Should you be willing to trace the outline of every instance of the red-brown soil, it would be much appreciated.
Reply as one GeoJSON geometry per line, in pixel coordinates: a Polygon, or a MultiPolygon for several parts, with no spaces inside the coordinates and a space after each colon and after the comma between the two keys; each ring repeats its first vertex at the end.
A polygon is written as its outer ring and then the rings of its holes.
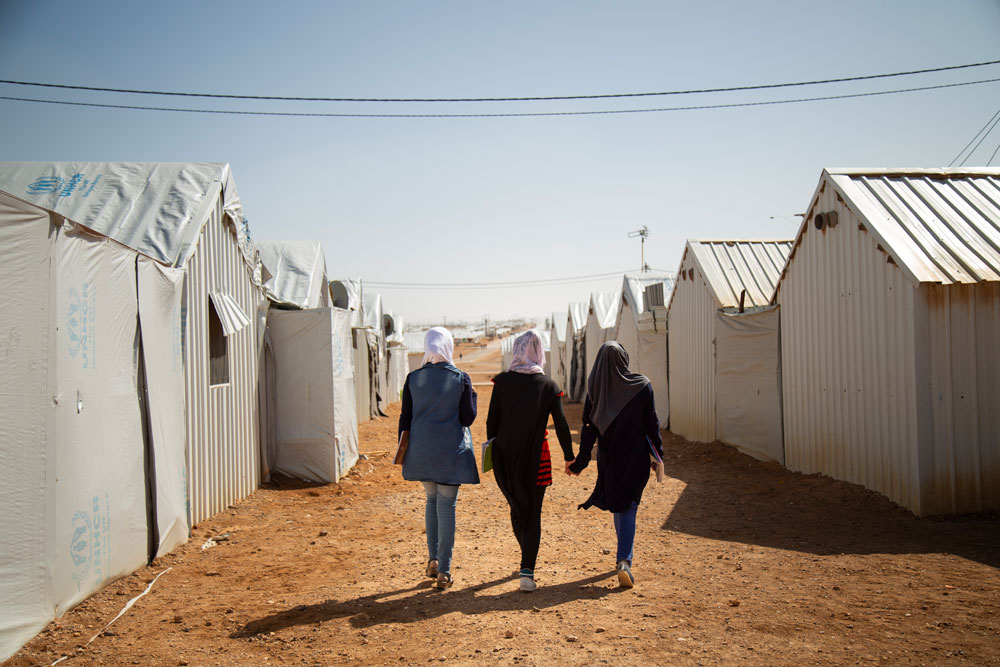
{"type": "MultiPolygon", "coordinates": [[[[361,449],[367,455],[340,484],[320,486],[281,478],[196,528],[186,546],[117,582],[57,620],[7,662],[11,665],[79,664],[197,665],[485,663],[526,665],[741,664],[769,665],[840,664],[1000,664],[1000,518],[994,515],[951,519],[918,519],[874,493],[820,476],[804,476],[752,459],[720,444],[694,444],[665,432],[668,482],[649,486],[639,511],[634,590],[619,589],[614,575],[614,536],[610,514],[575,509],[590,492],[596,473],[593,466],[577,479],[559,473],[545,500],[537,592],[522,594],[513,575],[519,559],[503,499],[490,475],[460,491],[453,589],[438,593],[424,577],[423,494],[418,484],[405,482],[391,462],[399,404],[389,416],[360,426],[361,449]],[[86,643],[158,574],[169,568],[147,595],[92,643],[86,643]],[[208,538],[228,533],[229,539],[202,550],[208,538]]],[[[479,385],[480,415],[472,431],[482,442],[489,395],[488,372],[498,369],[498,351],[474,352],[467,348],[462,361],[479,385]]],[[[579,429],[581,406],[566,406],[572,428],[579,429]]]]}

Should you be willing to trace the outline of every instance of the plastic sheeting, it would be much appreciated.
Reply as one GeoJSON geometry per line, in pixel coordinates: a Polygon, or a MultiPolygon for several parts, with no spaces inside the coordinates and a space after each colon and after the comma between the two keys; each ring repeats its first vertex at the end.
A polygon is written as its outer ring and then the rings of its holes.
{"type": "Polygon", "coordinates": [[[188,516],[185,415],[185,376],[183,344],[184,271],[165,267],[140,255],[138,261],[139,318],[143,344],[143,359],[145,367],[149,429],[153,454],[152,466],[155,483],[155,503],[157,542],[156,557],[162,556],[186,541],[189,535],[188,516]]]}
{"type": "Polygon", "coordinates": [[[224,212],[239,225],[243,222],[242,206],[234,185],[229,165],[212,163],[7,162],[0,164],[0,189],[64,216],[161,262],[182,267],[194,252],[207,214],[206,206],[215,206],[221,189],[224,212]]]}
{"type": "Polygon", "coordinates": [[[258,241],[256,241],[262,262],[272,276],[264,285],[268,298],[277,303],[303,309],[327,307],[331,306],[327,280],[325,255],[321,243],[313,241],[258,241]]]}
{"type": "Polygon", "coordinates": [[[48,214],[0,193],[0,241],[9,278],[0,299],[4,319],[0,327],[0,470],[0,494],[6,511],[5,532],[0,548],[0,656],[6,658],[48,622],[113,581],[141,567],[148,559],[148,538],[143,427],[138,388],[138,302],[135,252],[68,222],[52,227],[48,214]]]}
{"type": "Polygon", "coordinates": [[[667,335],[662,333],[639,332],[638,337],[638,353],[637,371],[649,378],[654,392],[654,398],[655,408],[661,428],[667,428],[669,421],[669,399],[667,365],[667,335]]]}
{"type": "Polygon", "coordinates": [[[737,315],[718,312],[716,318],[716,426],[718,439],[758,458],[765,458],[784,463],[784,452],[782,436],[780,348],[779,343],[779,308],[772,307],[765,310],[737,315]]]}
{"type": "Polygon", "coordinates": [[[337,482],[356,462],[359,456],[357,423],[354,400],[350,311],[326,308],[297,311],[271,310],[268,319],[270,341],[274,359],[274,394],[276,405],[275,425],[276,439],[272,469],[295,478],[318,482],[337,482]]]}
{"type": "Polygon", "coordinates": [[[409,371],[409,359],[407,348],[401,345],[390,345],[387,350],[388,384],[386,390],[387,396],[387,400],[390,404],[400,401],[407,374],[409,371]]]}

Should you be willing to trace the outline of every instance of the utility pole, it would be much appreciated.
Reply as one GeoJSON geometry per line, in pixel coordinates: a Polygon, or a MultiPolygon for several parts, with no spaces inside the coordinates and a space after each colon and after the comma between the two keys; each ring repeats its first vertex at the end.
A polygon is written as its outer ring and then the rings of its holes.
{"type": "Polygon", "coordinates": [[[642,228],[628,233],[628,238],[635,238],[637,237],[641,239],[641,260],[640,271],[644,272],[649,270],[649,266],[645,263],[644,254],[644,244],[646,239],[649,235],[650,231],[648,227],[644,225],[642,228]]]}

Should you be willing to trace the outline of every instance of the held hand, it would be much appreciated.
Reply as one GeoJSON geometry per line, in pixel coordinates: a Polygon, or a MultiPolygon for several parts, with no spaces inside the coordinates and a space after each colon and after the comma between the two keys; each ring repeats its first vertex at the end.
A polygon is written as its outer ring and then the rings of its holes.
{"type": "Polygon", "coordinates": [[[565,462],[565,471],[566,475],[571,476],[579,476],[579,473],[573,472],[569,467],[574,463],[575,459],[565,462]]]}

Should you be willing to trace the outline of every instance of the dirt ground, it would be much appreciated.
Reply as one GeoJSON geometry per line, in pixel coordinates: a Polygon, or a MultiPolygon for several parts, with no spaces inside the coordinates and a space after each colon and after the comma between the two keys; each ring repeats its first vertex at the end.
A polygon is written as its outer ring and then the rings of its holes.
{"type": "MultiPolygon", "coordinates": [[[[558,473],[545,501],[536,593],[521,593],[513,573],[520,562],[504,501],[490,473],[460,491],[452,589],[439,593],[424,576],[423,494],[418,484],[404,482],[392,461],[399,403],[386,418],[360,425],[362,459],[339,485],[314,485],[281,478],[194,529],[190,542],[144,569],[117,582],[57,620],[5,664],[16,665],[85,664],[193,665],[489,663],[522,665],[743,664],[776,665],[837,664],[1000,664],[1000,518],[995,515],[947,519],[918,519],[873,492],[828,478],[790,473],[774,463],[759,462],[718,443],[695,445],[665,431],[668,481],[650,484],[639,510],[634,590],[621,590],[614,575],[614,533],[608,513],[575,509],[588,495],[597,474],[593,465],[577,479],[558,473]],[[103,633],[100,629],[162,572],[150,591],[103,633]],[[210,537],[229,537],[203,549],[210,537]]],[[[476,442],[484,440],[490,374],[499,369],[499,351],[464,349],[461,364],[479,385],[480,416],[473,428],[476,442]]],[[[567,405],[567,414],[577,439],[582,406],[567,405]]]]}

